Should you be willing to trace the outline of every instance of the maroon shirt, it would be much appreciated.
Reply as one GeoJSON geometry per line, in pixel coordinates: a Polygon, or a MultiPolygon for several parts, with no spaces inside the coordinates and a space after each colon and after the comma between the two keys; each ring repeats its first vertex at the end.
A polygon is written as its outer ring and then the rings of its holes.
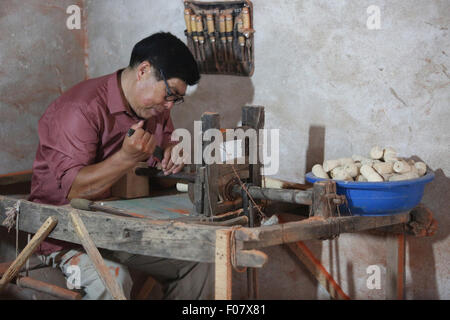
{"type": "MultiPolygon", "coordinates": [[[[69,203],[67,197],[73,182],[78,173],[83,167],[103,161],[121,148],[125,136],[130,127],[141,120],[127,109],[121,95],[119,84],[119,71],[112,74],[82,82],[64,93],[48,107],[38,124],[39,144],[33,168],[31,191],[28,201],[54,205],[64,205],[69,203]]],[[[170,142],[171,135],[174,129],[169,109],[162,113],[145,121],[144,128],[156,137],[158,145],[164,149],[170,142]]],[[[55,240],[48,240],[40,246],[38,253],[47,254],[66,248],[69,243],[55,240]]],[[[151,166],[156,166],[156,161],[151,156],[147,163],[151,166]]],[[[110,190],[104,193],[103,198],[107,198],[110,194],[110,190]]]]}

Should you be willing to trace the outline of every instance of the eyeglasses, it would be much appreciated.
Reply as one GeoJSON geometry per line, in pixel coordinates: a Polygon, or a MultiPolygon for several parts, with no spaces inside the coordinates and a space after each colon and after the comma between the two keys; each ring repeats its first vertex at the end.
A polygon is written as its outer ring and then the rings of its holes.
{"type": "Polygon", "coordinates": [[[184,102],[184,97],[180,95],[175,94],[171,91],[163,72],[162,71],[160,68],[160,73],[163,80],[166,86],[166,92],[165,101],[172,102],[175,104],[180,104],[184,102]]]}

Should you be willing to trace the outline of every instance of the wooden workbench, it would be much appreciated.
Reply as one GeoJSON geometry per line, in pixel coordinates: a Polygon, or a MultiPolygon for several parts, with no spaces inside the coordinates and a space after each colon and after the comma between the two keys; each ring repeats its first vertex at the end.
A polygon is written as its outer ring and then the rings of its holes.
{"type": "MultiPolygon", "coordinates": [[[[92,239],[97,247],[112,250],[125,251],[130,253],[176,259],[212,263],[216,263],[216,297],[223,299],[231,299],[231,242],[235,247],[235,266],[244,267],[261,268],[269,258],[258,249],[274,245],[287,244],[310,239],[325,239],[341,233],[355,232],[389,226],[406,224],[411,218],[408,212],[392,216],[378,217],[338,217],[326,219],[309,219],[270,226],[264,226],[255,228],[214,226],[180,222],[176,219],[187,215],[192,206],[187,194],[173,195],[131,200],[120,200],[108,202],[109,206],[114,206],[132,211],[144,218],[121,217],[105,213],[76,210],[84,222],[92,239]]],[[[4,221],[7,208],[16,206],[19,201],[19,231],[34,233],[49,216],[57,216],[59,223],[50,235],[52,238],[80,244],[79,240],[75,233],[68,214],[74,209],[69,206],[56,206],[39,204],[7,196],[0,196],[0,221],[4,221]]],[[[400,257],[393,255],[394,266],[400,257]]]]}

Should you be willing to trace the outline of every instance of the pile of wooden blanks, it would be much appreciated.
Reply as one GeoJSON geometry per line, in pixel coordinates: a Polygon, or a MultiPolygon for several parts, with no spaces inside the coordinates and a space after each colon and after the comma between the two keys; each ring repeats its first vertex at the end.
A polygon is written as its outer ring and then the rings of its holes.
{"type": "Polygon", "coordinates": [[[358,155],[354,155],[350,158],[342,158],[324,161],[323,164],[317,164],[313,166],[312,173],[316,176],[320,178],[338,180],[364,182],[375,182],[398,181],[418,178],[426,174],[427,166],[424,162],[417,162],[399,157],[396,150],[390,147],[383,148],[375,145],[370,151],[368,157],[358,155]]]}

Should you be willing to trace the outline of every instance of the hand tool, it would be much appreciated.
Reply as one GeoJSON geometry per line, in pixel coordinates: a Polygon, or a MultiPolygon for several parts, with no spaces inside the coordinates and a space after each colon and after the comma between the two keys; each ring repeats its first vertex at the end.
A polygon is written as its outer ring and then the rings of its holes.
{"type": "Polygon", "coordinates": [[[146,176],[158,178],[178,179],[182,180],[186,180],[190,182],[195,182],[195,177],[196,177],[195,173],[186,173],[180,172],[175,174],[165,175],[164,175],[163,171],[157,169],[152,167],[139,167],[135,169],[135,174],[139,176],[146,176]]]}
{"type": "Polygon", "coordinates": [[[14,261],[8,268],[1,278],[0,283],[0,293],[4,288],[12,279],[16,277],[20,270],[26,262],[36,249],[54,228],[58,222],[57,218],[51,215],[42,225],[38,230],[30,241],[14,261]]]}
{"type": "Polygon", "coordinates": [[[249,10],[246,6],[242,10],[243,23],[244,29],[244,33],[246,37],[246,44],[248,60],[250,63],[252,60],[252,58],[250,50],[251,46],[251,42],[249,38],[250,36],[251,26],[249,10]]]}
{"type": "Polygon", "coordinates": [[[243,21],[241,17],[239,17],[236,19],[238,34],[239,34],[238,39],[239,44],[241,51],[241,61],[245,61],[246,60],[245,53],[245,38],[243,34],[242,35],[243,29],[243,21]]]}
{"type": "Polygon", "coordinates": [[[196,29],[198,34],[199,46],[200,50],[201,58],[202,63],[204,66],[205,71],[207,72],[207,68],[205,52],[204,44],[203,25],[202,17],[201,15],[197,15],[196,18],[196,29]]]}
{"type": "Polygon", "coordinates": [[[199,52],[199,48],[198,41],[199,41],[198,37],[196,21],[196,17],[194,14],[190,16],[191,22],[191,27],[193,36],[195,51],[195,56],[197,61],[199,61],[201,60],[201,56],[199,52]]]}
{"type": "Polygon", "coordinates": [[[219,71],[220,73],[220,65],[218,64],[216,48],[216,43],[214,22],[214,18],[212,14],[208,14],[207,17],[207,25],[208,33],[212,49],[214,58],[215,65],[218,72],[219,71]]]}
{"type": "Polygon", "coordinates": [[[190,16],[191,14],[191,10],[189,9],[185,9],[184,12],[184,16],[186,28],[188,42],[188,46],[190,49],[194,54],[194,59],[196,54],[194,47],[193,46],[192,32],[190,16]]]}
{"type": "Polygon", "coordinates": [[[222,50],[224,57],[225,65],[227,65],[227,70],[228,68],[228,60],[227,51],[226,40],[227,42],[226,36],[225,21],[225,17],[222,13],[219,17],[219,24],[220,38],[222,45],[222,50]]]}
{"type": "Polygon", "coordinates": [[[242,32],[243,32],[243,21],[241,16],[239,16],[236,20],[237,29],[238,33],[238,41],[240,49],[240,56],[239,63],[237,60],[238,70],[238,71],[247,75],[249,74],[248,65],[246,62],[245,51],[245,38],[242,32]]]}
{"type": "Polygon", "coordinates": [[[90,211],[99,211],[125,217],[144,218],[145,216],[138,214],[126,211],[122,209],[111,207],[106,205],[102,202],[98,203],[85,199],[75,198],[70,201],[70,204],[74,209],[90,211]]]}
{"type": "Polygon", "coordinates": [[[228,56],[230,61],[230,65],[228,66],[232,67],[234,62],[233,42],[233,17],[230,13],[225,16],[225,28],[227,36],[227,40],[229,53],[228,56]]]}

